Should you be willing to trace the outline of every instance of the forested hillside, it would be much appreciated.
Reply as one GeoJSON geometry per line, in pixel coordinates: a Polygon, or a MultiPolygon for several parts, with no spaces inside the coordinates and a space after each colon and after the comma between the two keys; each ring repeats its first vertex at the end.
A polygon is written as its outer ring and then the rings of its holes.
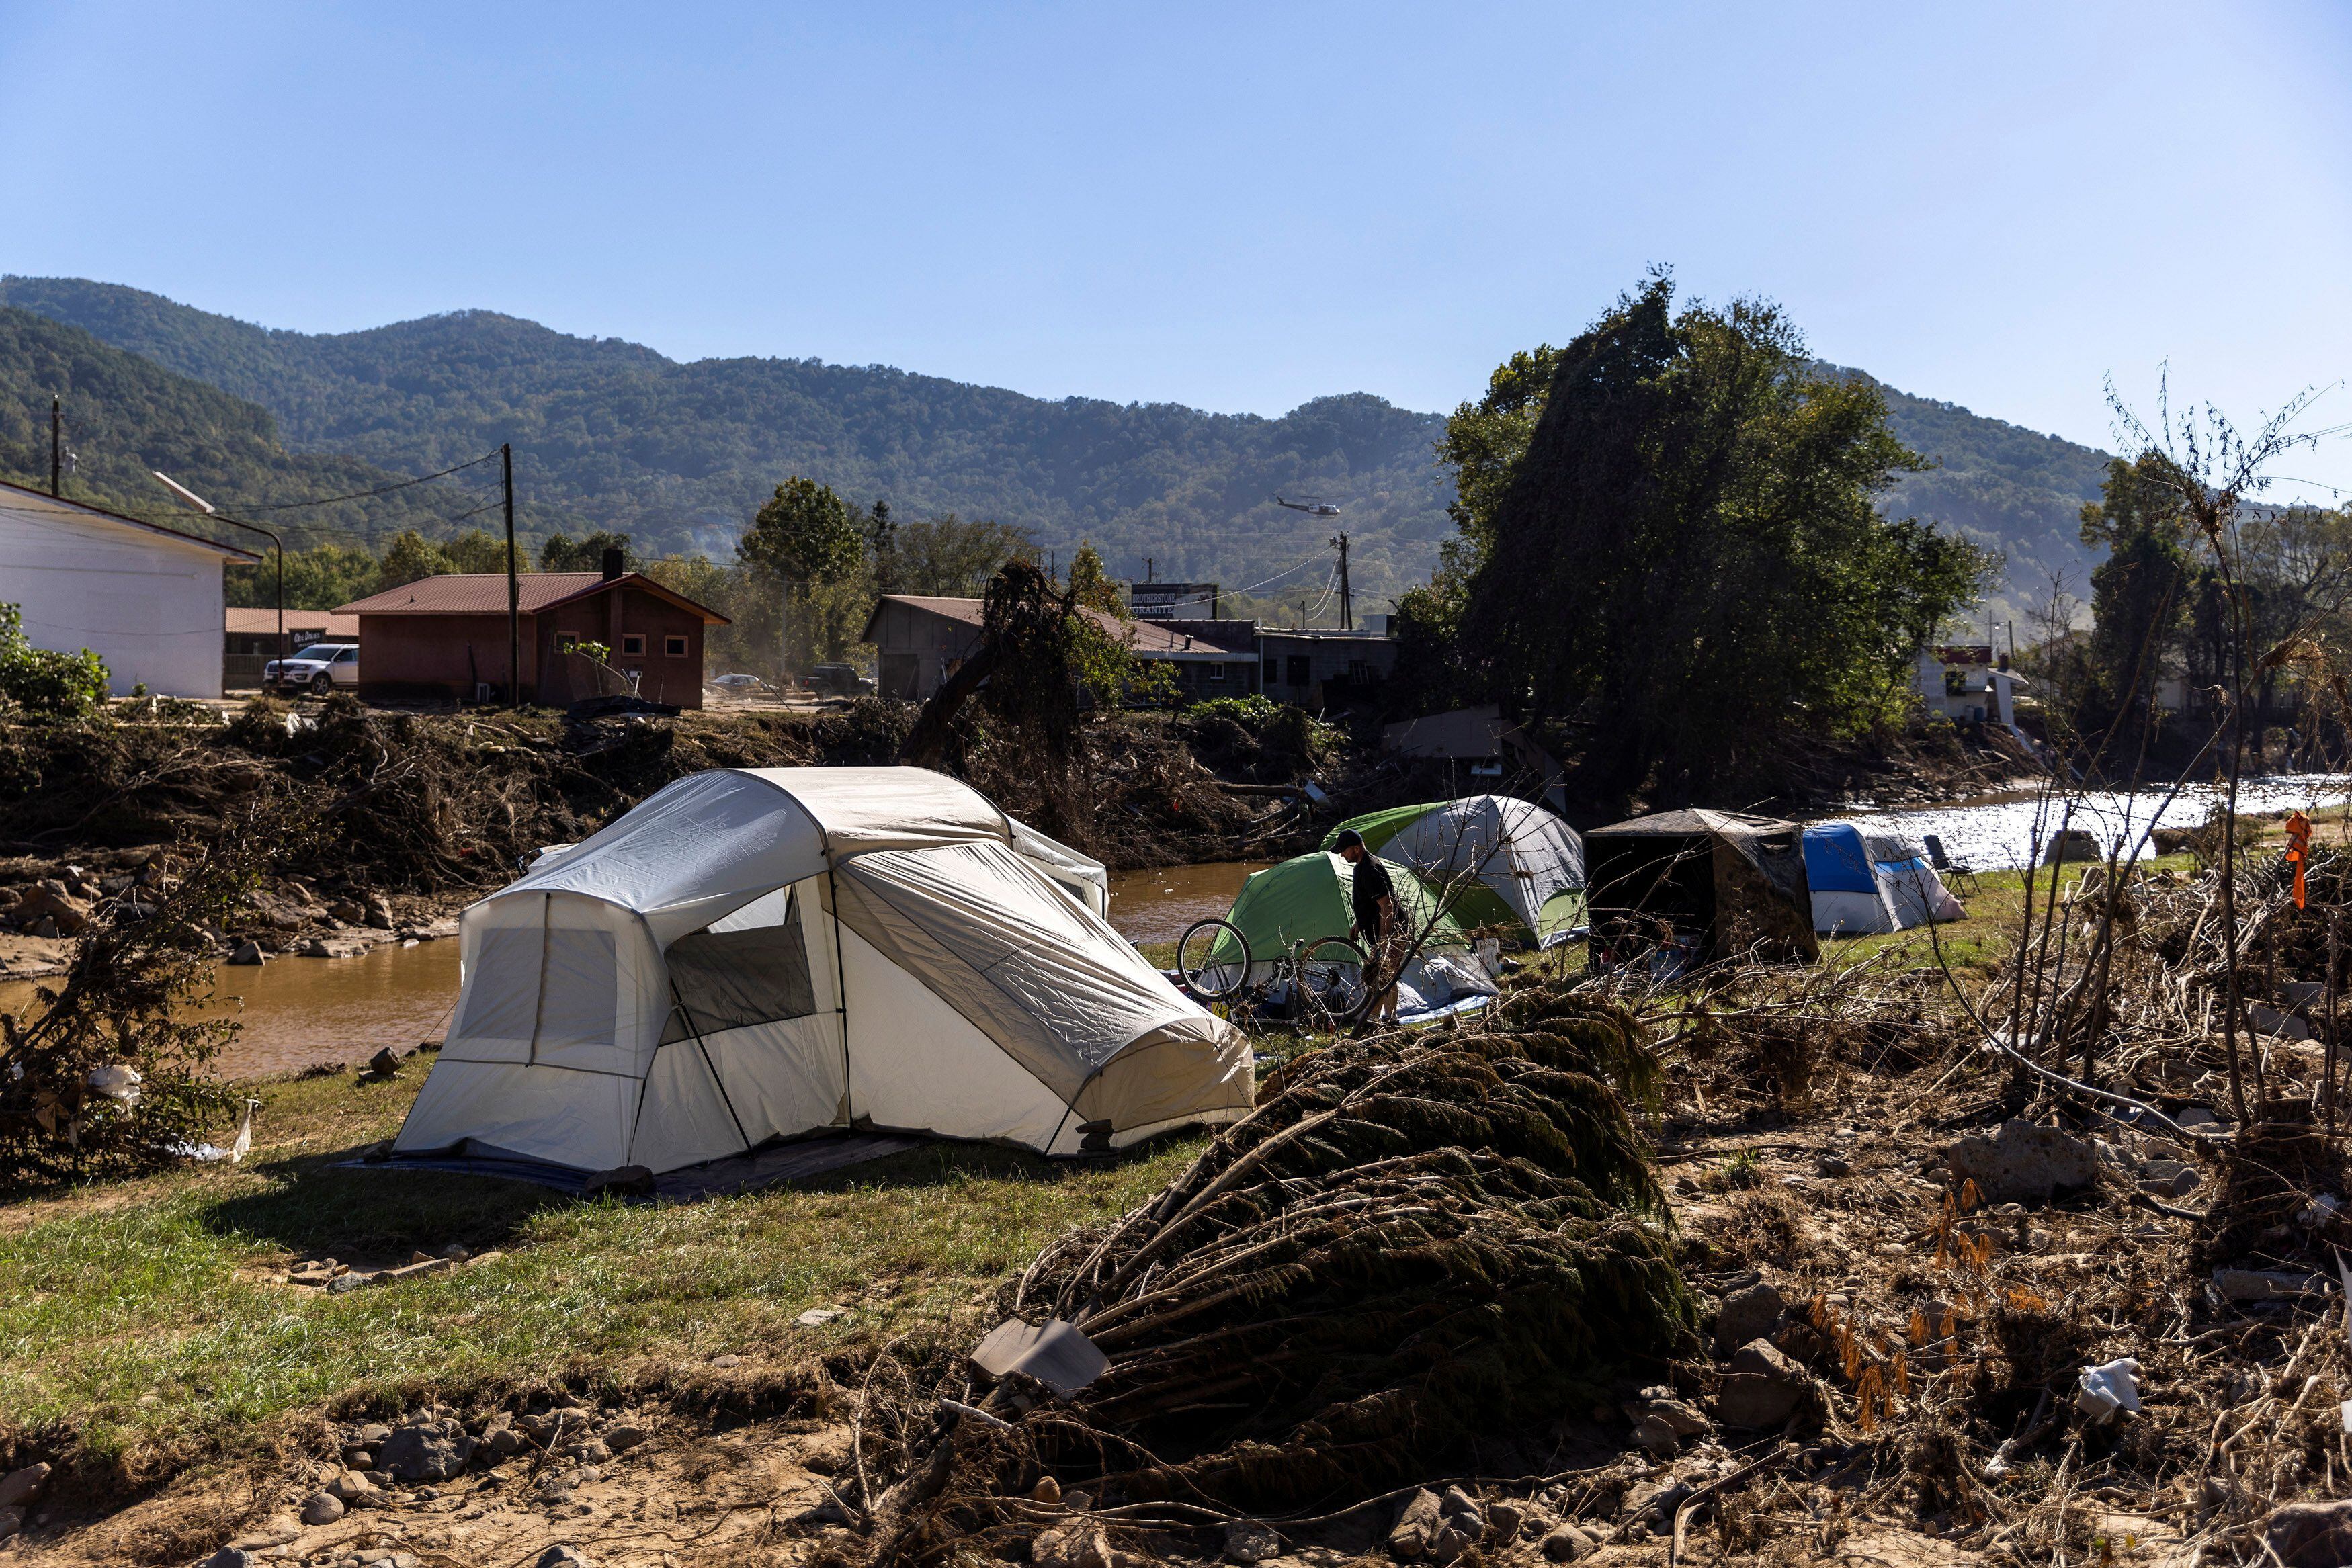
{"type": "Polygon", "coordinates": [[[2099,498],[2108,454],[1973,413],[1960,406],[1906,394],[1854,370],[1839,372],[1874,382],[1886,401],[1892,428],[1907,445],[1938,461],[1937,469],[1900,478],[1881,505],[1889,515],[1929,517],[2005,556],[2006,585],[1995,597],[1993,616],[2023,620],[2027,605],[2047,598],[2051,572],[2063,571],[2074,593],[2087,598],[2089,570],[2102,552],[2086,549],[2080,538],[2080,507],[2099,498]]]}
{"type": "Polygon", "coordinates": [[[49,465],[51,399],[63,397],[65,444],[75,460],[62,486],[67,496],[250,547],[254,537],[217,527],[182,507],[152,476],[160,468],[227,512],[247,514],[281,530],[290,546],[357,538],[376,544],[404,527],[438,535],[457,517],[485,503],[490,469],[480,470],[472,485],[448,482],[394,490],[393,494],[281,513],[268,510],[276,504],[382,489],[404,478],[357,457],[329,453],[289,453],[281,445],[269,411],[100,340],[86,331],[23,309],[0,307],[0,477],[46,489],[49,465]]]}
{"type": "MultiPolygon", "coordinates": [[[[1317,495],[1343,506],[1360,591],[1373,598],[1425,577],[1444,528],[1447,487],[1430,454],[1441,420],[1360,394],[1317,400],[1279,419],[1079,399],[1055,402],[888,369],[786,360],[715,360],[680,365],[634,343],[570,337],[514,318],[473,310],[348,334],[311,335],[257,328],[125,287],[74,280],[0,278],[0,300],[74,323],[116,345],[268,407],[294,448],[346,453],[411,472],[437,468],[509,439],[518,446],[518,485],[531,497],[631,536],[640,549],[724,551],[779,480],[796,472],[832,485],[860,506],[882,497],[903,517],[946,510],[1020,525],[1065,559],[1080,538],[1093,538],[1119,573],[1214,577],[1236,588],[1318,553],[1334,524],[1276,507],[1273,493],[1317,495]]],[[[1297,579],[1320,587],[1320,566],[1297,579]]]]}
{"type": "MultiPolygon", "coordinates": [[[[1336,526],[1350,533],[1360,604],[1376,612],[1386,596],[1425,578],[1446,532],[1450,483],[1430,456],[1444,416],[1402,410],[1366,393],[1323,397],[1277,418],[1071,398],[1056,402],[886,368],[736,358],[682,364],[621,340],[576,338],[490,311],[464,311],[352,333],[316,335],[255,327],[128,287],[79,279],[0,278],[0,303],[82,328],[108,344],[231,394],[218,408],[146,392],[145,431],[181,405],[192,428],[236,428],[257,453],[272,436],[236,398],[262,405],[297,458],[422,474],[514,441],[528,534],[556,525],[625,530],[645,551],[700,550],[721,558],[777,481],[796,472],[834,486],[858,506],[886,498],[902,518],[947,510],[1017,525],[1064,559],[1081,538],[1096,541],[1117,574],[1213,579],[1237,589],[1316,556],[1336,526]],[[1338,523],[1275,507],[1273,493],[1317,495],[1344,507],[1338,523]]],[[[1885,509],[1937,520],[2009,557],[2011,606],[2030,600],[2050,567],[2086,573],[2074,514],[2096,490],[2103,454],[1883,386],[1897,434],[1944,465],[1898,483],[1885,509]]],[[[20,444],[34,411],[19,387],[47,394],[13,344],[0,357],[1,439],[20,444]]],[[[1326,568],[1318,561],[1271,591],[1319,590],[1326,568]]],[[[268,468],[222,449],[224,476],[268,468]]],[[[93,478],[106,442],[80,440],[93,478]]],[[[322,477],[325,493],[369,486],[322,477]]]]}

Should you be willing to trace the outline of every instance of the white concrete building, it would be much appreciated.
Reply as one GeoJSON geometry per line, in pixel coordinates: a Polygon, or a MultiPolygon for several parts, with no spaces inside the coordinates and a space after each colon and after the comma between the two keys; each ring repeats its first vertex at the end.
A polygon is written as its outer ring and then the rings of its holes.
{"type": "Polygon", "coordinates": [[[0,601],[20,605],[25,635],[35,646],[68,653],[87,648],[104,659],[115,695],[127,695],[139,684],[156,695],[217,698],[223,688],[224,568],[229,561],[259,561],[251,552],[0,481],[0,601]]]}

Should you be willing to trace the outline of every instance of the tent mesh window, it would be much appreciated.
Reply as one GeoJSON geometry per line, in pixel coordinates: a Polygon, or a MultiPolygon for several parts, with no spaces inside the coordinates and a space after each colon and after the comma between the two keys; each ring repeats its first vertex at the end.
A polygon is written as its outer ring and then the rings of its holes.
{"type": "Polygon", "coordinates": [[[677,1002],[662,1037],[662,1044],[742,1027],[809,1016],[817,1010],[797,897],[791,899],[780,922],[729,930],[705,929],[678,939],[667,949],[667,959],[677,1002]]]}

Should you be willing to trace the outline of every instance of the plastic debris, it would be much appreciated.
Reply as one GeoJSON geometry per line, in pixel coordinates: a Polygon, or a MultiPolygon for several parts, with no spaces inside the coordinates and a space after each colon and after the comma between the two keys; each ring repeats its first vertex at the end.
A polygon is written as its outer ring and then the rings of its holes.
{"type": "Polygon", "coordinates": [[[1055,1319],[1039,1328],[1016,1318],[1007,1320],[988,1334],[971,1353],[971,1361],[993,1377],[1018,1371],[1067,1397],[1108,1371],[1109,1361],[1086,1334],[1064,1320],[1055,1319]]]}
{"type": "Polygon", "coordinates": [[[2086,1367],[2080,1373],[2076,1400],[2077,1407],[2095,1422],[2105,1422],[2120,1412],[2137,1414],[2140,1410],[2137,1383],[2139,1364],[2135,1358],[2124,1357],[2098,1366],[2086,1367]]]}
{"type": "Polygon", "coordinates": [[[92,1069],[88,1077],[88,1086],[98,1094],[127,1105],[136,1105],[142,1092],[142,1077],[136,1068],[125,1064],[108,1064],[92,1069]]]}

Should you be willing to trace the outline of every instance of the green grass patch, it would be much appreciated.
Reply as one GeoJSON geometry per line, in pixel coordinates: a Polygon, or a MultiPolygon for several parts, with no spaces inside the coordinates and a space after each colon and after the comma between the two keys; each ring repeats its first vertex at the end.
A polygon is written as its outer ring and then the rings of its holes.
{"type": "Polygon", "coordinates": [[[349,1076],[263,1086],[256,1157],[241,1169],[207,1167],[24,1201],[0,1219],[0,1422],[19,1428],[65,1428],[95,1457],[184,1440],[199,1431],[217,1439],[289,1411],[364,1396],[400,1404],[425,1389],[546,1378],[582,1368],[655,1361],[697,1362],[721,1352],[787,1359],[857,1338],[936,1330],[984,1315],[997,1286],[1070,1226],[1120,1212],[1165,1183],[1201,1146],[1198,1138],[1164,1144],[1111,1163],[1060,1164],[992,1146],[933,1145],[799,1186],[677,1207],[583,1202],[518,1184],[435,1173],[335,1170],[331,1162],[396,1128],[415,1085],[359,1086],[349,1076]],[[267,1281],[269,1268],[320,1254],[381,1266],[453,1242],[504,1255],[441,1274],[337,1296],[267,1281]],[[851,1307],[853,1315],[818,1331],[793,1327],[793,1317],[820,1304],[851,1307]]]}

